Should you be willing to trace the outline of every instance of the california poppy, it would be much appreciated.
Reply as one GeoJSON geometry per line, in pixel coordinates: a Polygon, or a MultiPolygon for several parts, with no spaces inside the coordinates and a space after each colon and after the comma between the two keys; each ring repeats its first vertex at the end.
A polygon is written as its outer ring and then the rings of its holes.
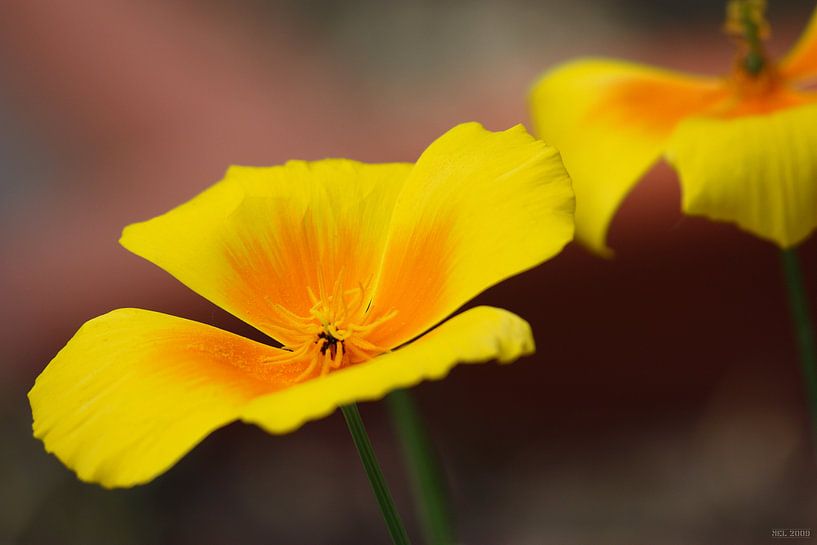
{"type": "Polygon", "coordinates": [[[805,240],[817,224],[817,10],[800,40],[780,62],[768,57],[761,43],[769,28],[763,16],[764,2],[757,0],[731,1],[728,8],[727,31],[735,36],[740,48],[731,72],[722,77],[693,76],[621,61],[593,59],[568,62],[547,72],[534,86],[529,99],[536,133],[559,149],[573,180],[577,199],[576,238],[601,254],[609,253],[606,241],[609,224],[627,194],[642,176],[662,155],[678,170],[682,192],[682,209],[687,213],[735,223],[743,229],[787,249],[805,240]]]}
{"type": "Polygon", "coordinates": [[[443,377],[456,362],[511,361],[534,350],[530,328],[524,320],[507,311],[490,307],[471,308],[425,333],[482,290],[553,256],[573,237],[573,191],[557,150],[529,136],[521,126],[495,134],[472,122],[455,127],[429,146],[415,164],[365,164],[349,160],[295,161],[269,168],[232,167],[221,181],[188,202],[152,220],[126,227],[120,243],[173,275],[189,287],[279,342],[281,348],[259,343],[207,325],[147,310],[119,309],[86,322],[44,370],[29,393],[36,437],[82,479],[111,487],[143,484],[168,468],[213,430],[235,420],[256,424],[272,433],[287,433],[345,403],[380,398],[389,390],[443,377]]]}

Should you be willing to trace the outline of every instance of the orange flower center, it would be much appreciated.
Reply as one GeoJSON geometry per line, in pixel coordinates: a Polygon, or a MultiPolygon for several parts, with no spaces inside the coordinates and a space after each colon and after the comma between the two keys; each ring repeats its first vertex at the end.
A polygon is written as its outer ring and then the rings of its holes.
{"type": "Polygon", "coordinates": [[[710,115],[725,118],[730,118],[753,115],[762,115],[814,102],[815,96],[806,89],[799,89],[781,75],[772,61],[766,59],[763,70],[756,74],[750,74],[743,69],[740,63],[736,63],[736,67],[727,79],[724,88],[726,93],[721,100],[716,100],[710,108],[705,111],[710,115]]]}
{"type": "Polygon", "coordinates": [[[327,293],[321,284],[318,295],[310,288],[306,288],[313,304],[308,316],[301,316],[277,305],[284,327],[293,332],[292,339],[284,348],[304,357],[308,364],[302,373],[295,378],[294,383],[323,375],[346,366],[368,360],[388,351],[388,347],[380,346],[366,340],[367,334],[397,314],[393,310],[375,319],[370,312],[371,300],[367,287],[363,285],[350,289],[343,289],[340,274],[331,293],[327,293]]]}
{"type": "MultiPolygon", "coordinates": [[[[738,49],[733,68],[725,83],[726,95],[719,100],[714,100],[711,106],[704,111],[708,114],[719,117],[729,118],[753,115],[762,115],[813,102],[815,97],[805,89],[799,89],[781,75],[775,62],[767,55],[764,44],[770,33],[770,27],[765,17],[766,0],[730,0],[727,6],[727,14],[725,28],[726,33],[733,37],[738,49]]],[[[713,98],[717,98],[717,94],[713,94],[713,98]]]]}

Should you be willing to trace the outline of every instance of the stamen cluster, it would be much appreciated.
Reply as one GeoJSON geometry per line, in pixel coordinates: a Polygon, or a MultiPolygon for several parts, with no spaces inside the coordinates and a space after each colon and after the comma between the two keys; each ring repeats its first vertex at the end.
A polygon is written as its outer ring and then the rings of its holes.
{"type": "Polygon", "coordinates": [[[350,289],[343,289],[343,275],[340,274],[331,292],[325,290],[323,280],[319,277],[319,290],[317,296],[311,288],[307,288],[312,305],[308,316],[300,316],[278,305],[278,310],[293,338],[284,348],[293,351],[293,356],[300,355],[309,362],[303,372],[293,380],[299,382],[317,376],[322,376],[334,370],[370,359],[388,351],[389,347],[380,346],[367,340],[366,336],[378,327],[395,316],[397,311],[391,311],[378,318],[372,317],[370,289],[362,284],[350,289]]]}

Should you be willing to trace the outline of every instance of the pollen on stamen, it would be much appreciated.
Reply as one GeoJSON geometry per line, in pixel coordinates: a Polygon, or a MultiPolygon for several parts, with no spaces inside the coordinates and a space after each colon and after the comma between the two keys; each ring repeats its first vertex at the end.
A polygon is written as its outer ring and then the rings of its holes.
{"type": "Polygon", "coordinates": [[[285,348],[295,353],[302,354],[301,364],[307,363],[302,372],[296,377],[295,382],[299,382],[327,374],[332,371],[368,360],[389,351],[389,347],[379,346],[368,339],[373,331],[396,315],[396,311],[387,312],[376,317],[371,314],[372,302],[368,283],[359,283],[352,289],[343,289],[343,275],[338,275],[331,290],[328,289],[320,274],[317,293],[308,286],[307,294],[312,305],[308,315],[300,315],[276,304],[276,313],[282,329],[290,332],[290,340],[285,348]]]}

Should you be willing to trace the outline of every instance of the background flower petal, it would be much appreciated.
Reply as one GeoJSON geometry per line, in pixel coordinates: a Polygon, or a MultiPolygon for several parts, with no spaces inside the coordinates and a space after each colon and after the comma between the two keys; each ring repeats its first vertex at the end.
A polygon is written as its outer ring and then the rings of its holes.
{"type": "Polygon", "coordinates": [[[782,61],[780,65],[780,69],[785,76],[796,80],[803,79],[817,78],[817,9],[815,9],[807,26],[797,43],[782,61]]]}
{"type": "Polygon", "coordinates": [[[308,315],[312,306],[307,289],[319,293],[321,283],[331,289],[339,278],[347,290],[371,282],[380,261],[395,199],[412,165],[399,163],[371,165],[343,159],[329,159],[315,162],[291,161],[284,165],[264,168],[232,167],[223,180],[186,203],[156,218],[128,226],[120,239],[124,247],[161,267],[198,293],[247,322],[286,344],[292,333],[282,328],[278,304],[295,314],[308,315]]]}
{"type": "Polygon", "coordinates": [[[661,155],[667,140],[677,122],[687,115],[705,108],[723,96],[718,79],[698,78],[626,62],[599,60],[581,60],[560,66],[547,73],[534,85],[529,99],[535,131],[541,138],[557,147],[571,176],[576,194],[576,234],[578,239],[599,253],[610,254],[606,241],[608,228],[613,216],[623,200],[639,179],[661,155]]]}
{"type": "Polygon", "coordinates": [[[371,334],[374,344],[394,347],[428,330],[474,296],[497,282],[535,266],[559,252],[573,236],[573,194],[569,178],[555,149],[533,138],[520,126],[501,132],[489,132],[477,123],[467,123],[453,128],[430,145],[418,160],[403,188],[395,208],[372,311],[375,315],[396,309],[397,315],[371,334]]]}
{"type": "Polygon", "coordinates": [[[521,356],[532,353],[535,347],[529,324],[519,317],[505,310],[491,307],[477,307],[457,315],[422,337],[393,352],[387,353],[367,362],[345,368],[324,377],[305,382],[294,387],[257,399],[242,411],[242,420],[257,424],[272,433],[287,433],[307,421],[325,416],[341,405],[353,402],[379,399],[393,389],[412,386],[423,380],[443,378],[456,363],[479,363],[495,359],[503,363],[509,363],[521,356]]]}
{"type": "Polygon", "coordinates": [[[37,379],[29,395],[33,416],[34,435],[44,442],[46,450],[53,453],[82,479],[111,487],[130,486],[148,481],[167,469],[212,431],[236,419],[241,409],[249,400],[289,384],[305,366],[304,362],[290,361],[288,353],[203,324],[140,309],[119,309],[86,322],[37,379]]]}
{"type": "Polygon", "coordinates": [[[755,235],[774,241],[782,247],[794,246],[808,236],[817,224],[817,104],[777,112],[773,114],[722,120],[702,118],[689,119],[680,124],[669,143],[667,157],[680,173],[684,212],[732,222],[755,235]]]}

